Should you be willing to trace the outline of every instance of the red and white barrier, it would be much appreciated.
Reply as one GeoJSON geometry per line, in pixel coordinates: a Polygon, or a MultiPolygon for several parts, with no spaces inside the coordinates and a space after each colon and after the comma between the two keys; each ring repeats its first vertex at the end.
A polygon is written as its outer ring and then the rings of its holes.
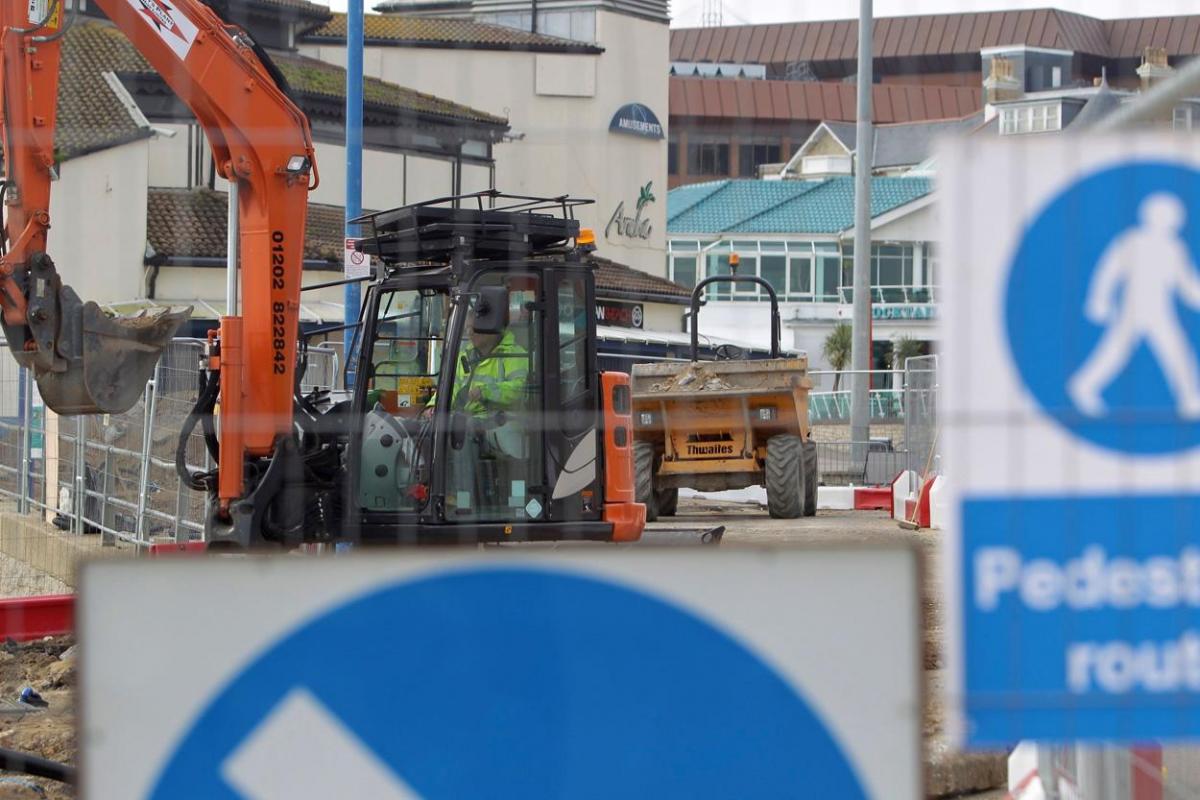
{"type": "Polygon", "coordinates": [[[75,595],[44,595],[38,596],[0,599],[0,640],[12,639],[18,641],[28,641],[45,637],[69,634],[74,630],[75,595]]]}
{"type": "Polygon", "coordinates": [[[817,505],[820,510],[891,510],[891,491],[889,487],[820,486],[817,493],[817,505]]]}
{"type": "Polygon", "coordinates": [[[921,479],[915,471],[905,470],[899,474],[892,484],[892,516],[899,522],[915,522],[920,528],[944,529],[948,513],[944,476],[936,475],[921,479]]]}
{"type": "Polygon", "coordinates": [[[948,492],[946,486],[946,478],[942,475],[937,475],[932,480],[929,491],[930,519],[930,527],[939,530],[945,529],[948,521],[949,507],[948,492]]]}
{"type": "Polygon", "coordinates": [[[892,517],[899,522],[909,518],[905,514],[908,501],[915,496],[914,490],[918,481],[917,473],[912,470],[902,470],[893,480],[891,487],[892,500],[890,509],[892,517]]]}

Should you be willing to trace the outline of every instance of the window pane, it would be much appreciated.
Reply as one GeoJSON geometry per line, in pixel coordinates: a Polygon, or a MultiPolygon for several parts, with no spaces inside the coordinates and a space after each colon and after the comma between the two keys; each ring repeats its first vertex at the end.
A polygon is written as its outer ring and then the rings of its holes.
{"type": "Polygon", "coordinates": [[[577,278],[564,281],[559,287],[558,299],[559,355],[560,379],[560,400],[565,402],[588,390],[587,348],[587,306],[583,280],[577,278]]]}
{"type": "Polygon", "coordinates": [[[787,292],[786,281],[786,257],[782,255],[762,255],[760,276],[769,283],[778,295],[783,295],[787,292]]]}
{"type": "Polygon", "coordinates": [[[810,295],[812,291],[812,262],[811,258],[797,258],[793,257],[790,261],[790,272],[789,295],[810,295]]]}
{"type": "Polygon", "coordinates": [[[668,157],[668,175],[677,175],[679,170],[678,157],[679,143],[674,140],[670,140],[667,145],[668,157]]]}
{"type": "MultiPolygon", "coordinates": [[[[737,274],[740,276],[758,276],[758,259],[756,255],[751,257],[742,257],[739,264],[737,274]]],[[[732,288],[735,294],[752,297],[756,296],[758,292],[758,285],[748,282],[741,282],[733,284],[732,288]]]]}
{"type": "MultiPolygon", "coordinates": [[[[707,263],[706,277],[710,277],[731,274],[728,261],[728,254],[709,253],[707,263]]],[[[719,283],[711,286],[706,290],[708,296],[713,299],[722,300],[729,300],[732,294],[730,283],[719,283]]]]}
{"type": "Polygon", "coordinates": [[[727,176],[729,172],[729,147],[728,143],[702,142],[689,142],[688,149],[688,166],[689,174],[702,175],[720,175],[727,176]]]}
{"type": "Polygon", "coordinates": [[[840,271],[840,259],[836,255],[832,256],[820,256],[818,260],[816,293],[821,301],[836,302],[838,297],[840,271]]]}
{"type": "Polygon", "coordinates": [[[671,279],[689,288],[694,288],[697,281],[696,274],[696,267],[697,261],[696,257],[691,256],[687,257],[675,256],[672,260],[673,269],[671,279]]]}

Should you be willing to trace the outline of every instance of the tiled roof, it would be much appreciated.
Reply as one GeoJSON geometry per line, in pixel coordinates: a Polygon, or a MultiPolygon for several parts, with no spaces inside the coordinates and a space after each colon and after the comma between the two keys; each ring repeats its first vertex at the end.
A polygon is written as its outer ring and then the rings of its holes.
{"type": "MultiPolygon", "coordinates": [[[[364,38],[368,44],[400,45],[473,49],[493,49],[599,53],[603,50],[593,44],[459,18],[416,17],[404,15],[366,14],[364,18],[364,38]]],[[[344,42],[347,34],[347,22],[345,13],[337,13],[323,26],[305,35],[304,40],[317,42],[330,40],[344,42]]]]}
{"type": "Polygon", "coordinates": [[[254,4],[259,5],[272,6],[287,10],[296,12],[298,15],[316,20],[328,20],[332,14],[326,5],[310,2],[306,0],[253,0],[254,4]]]}
{"type": "MultiPolygon", "coordinates": [[[[791,81],[678,77],[671,77],[669,85],[669,112],[672,117],[701,117],[730,119],[840,121],[851,122],[856,119],[856,85],[843,82],[791,81]]],[[[873,87],[873,106],[876,123],[893,123],[961,117],[982,109],[982,89],[978,87],[932,86],[878,84],[873,87]]]]}
{"type": "MultiPolygon", "coordinates": [[[[1105,20],[1053,8],[1024,10],[877,18],[873,33],[873,53],[876,58],[939,57],[978,53],[983,48],[1018,44],[1071,51],[1111,58],[1139,58],[1146,46],[1165,47],[1172,57],[1200,54],[1200,15],[1134,19],[1105,20]]],[[[670,58],[674,61],[702,61],[764,64],[847,61],[857,58],[857,20],[832,21],[673,29],[670,34],[670,58]]]]}
{"type": "Polygon", "coordinates": [[[593,256],[591,260],[596,264],[595,281],[598,296],[657,300],[661,302],[685,302],[690,300],[691,291],[685,287],[670,280],[643,272],[598,256],[593,256]]]}
{"type": "MultiPolygon", "coordinates": [[[[671,234],[774,233],[835,234],[852,228],[854,217],[854,178],[836,177],[818,181],[725,180],[675,189],[668,194],[668,230],[671,234]]],[[[927,178],[873,178],[871,190],[871,216],[876,217],[929,194],[933,187],[927,178]]]]}
{"type": "MultiPolygon", "coordinates": [[[[490,126],[508,127],[507,120],[467,106],[371,77],[365,77],[363,90],[365,104],[399,111],[423,113],[455,120],[463,120],[490,126]]],[[[345,96],[345,69],[317,59],[296,55],[273,54],[272,59],[296,93],[342,100],[345,96]]]]}
{"type": "Polygon", "coordinates": [[[1165,47],[1170,56],[1194,55],[1200,52],[1200,15],[1114,20],[1103,22],[1109,43],[1109,55],[1115,58],[1140,58],[1147,46],[1165,47]]]}
{"type": "MultiPolygon", "coordinates": [[[[154,75],[154,70],[140,55],[120,30],[103,21],[80,20],[64,36],[56,145],[61,160],[149,135],[149,128],[140,128],[104,79],[103,73],[154,75]]],[[[461,121],[507,129],[507,120],[457,103],[369,77],[364,82],[364,94],[368,112],[373,107],[386,113],[405,112],[444,118],[451,124],[461,121]]],[[[306,98],[345,99],[345,71],[340,67],[318,60],[290,54],[273,54],[272,59],[289,82],[302,108],[306,98]]]]}
{"type": "MultiPolygon", "coordinates": [[[[227,242],[227,194],[205,189],[149,188],[147,205],[147,239],[157,254],[167,257],[225,258],[227,242]]],[[[344,209],[336,206],[309,203],[308,208],[304,256],[306,260],[326,261],[339,270],[344,250],[344,209]]]]}
{"type": "Polygon", "coordinates": [[[150,135],[150,129],[139,125],[102,76],[105,71],[143,71],[151,68],[129,44],[123,34],[112,26],[93,22],[80,21],[68,30],[63,39],[55,147],[59,159],[63,160],[150,135]]]}

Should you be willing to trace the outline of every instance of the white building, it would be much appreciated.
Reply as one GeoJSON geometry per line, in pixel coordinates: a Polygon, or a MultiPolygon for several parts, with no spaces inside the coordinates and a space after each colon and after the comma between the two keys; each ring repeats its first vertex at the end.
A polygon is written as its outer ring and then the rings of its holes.
{"type": "MultiPolygon", "coordinates": [[[[596,230],[601,255],[654,275],[664,275],[667,170],[665,121],[668,109],[668,21],[666,0],[494,0],[392,4],[383,7],[405,11],[365,17],[365,73],[505,118],[511,130],[496,148],[494,186],[506,192],[544,196],[570,195],[595,199],[596,205],[582,211],[581,219],[596,230]],[[538,8],[537,32],[533,32],[532,6],[538,8]]],[[[300,37],[300,52],[340,66],[345,63],[345,15],[337,14],[329,23],[300,37]]],[[[487,186],[485,179],[465,175],[463,189],[487,186]]]]}
{"type": "MultiPolygon", "coordinates": [[[[677,187],[669,195],[669,276],[686,287],[712,275],[728,274],[731,253],[739,255],[738,274],[762,277],[776,291],[784,324],[785,345],[808,352],[812,370],[832,369],[823,352],[825,340],[839,323],[849,322],[852,314],[853,226],[853,177],[841,176],[810,180],[727,180],[677,187]]],[[[872,180],[873,209],[871,258],[873,369],[899,369],[890,356],[905,339],[920,343],[921,351],[935,350],[938,291],[937,230],[931,183],[927,177],[877,177],[872,180]]],[[[700,314],[699,331],[718,337],[740,338],[765,347],[769,342],[769,306],[766,292],[749,283],[732,289],[721,283],[707,289],[708,303],[700,314]]],[[[816,388],[832,389],[833,377],[825,377],[816,388]]]]}
{"type": "MultiPolygon", "coordinates": [[[[224,311],[225,183],[215,172],[205,137],[192,116],[116,28],[84,7],[84,13],[64,38],[57,141],[60,179],[54,186],[49,250],[64,277],[82,296],[120,312],[168,304],[194,304],[193,320],[182,333],[201,336],[224,311]]],[[[523,140],[502,144],[511,129],[507,117],[373,76],[365,84],[363,207],[379,209],[498,186],[498,157],[506,148],[526,163],[555,162],[569,129],[551,141],[552,125],[534,118],[523,140]],[[545,131],[545,140],[534,146],[537,130],[545,131]]],[[[329,9],[300,0],[241,0],[219,9],[228,19],[247,27],[268,52],[312,126],[322,184],[312,193],[304,264],[306,285],[340,278],[345,173],[344,126],[344,68],[288,48],[305,33],[331,20],[329,9]]],[[[649,228],[649,235],[625,237],[614,228],[598,254],[609,258],[598,271],[598,313],[606,324],[677,331],[687,291],[655,275],[636,273],[622,263],[623,254],[653,253],[655,272],[662,275],[665,234],[665,198],[649,201],[634,234],[649,228]]],[[[596,61],[604,51],[597,46],[488,25],[468,23],[479,47],[487,38],[517,41],[518,50],[479,50],[513,60],[471,67],[494,78],[499,67],[532,69],[539,56],[583,58],[598,79],[596,61]],[[526,42],[550,43],[566,52],[520,49],[526,42]]],[[[341,287],[304,293],[300,315],[308,328],[343,319],[341,287]]],[[[614,140],[613,153],[642,150],[649,162],[663,141],[608,133],[606,128],[598,138],[614,140]]],[[[436,72],[455,51],[426,46],[407,53],[417,58],[413,73],[436,72]]],[[[526,182],[509,190],[588,195],[590,187],[571,181],[526,182]]],[[[642,180],[649,167],[637,162],[630,165],[641,186],[632,187],[627,208],[635,207],[640,187],[652,195],[654,177],[642,180]]],[[[592,106],[594,101],[549,95],[548,102],[592,106]]],[[[533,78],[530,72],[528,104],[538,105],[533,78]]],[[[624,17],[617,13],[603,25],[618,26],[624,17]]]]}

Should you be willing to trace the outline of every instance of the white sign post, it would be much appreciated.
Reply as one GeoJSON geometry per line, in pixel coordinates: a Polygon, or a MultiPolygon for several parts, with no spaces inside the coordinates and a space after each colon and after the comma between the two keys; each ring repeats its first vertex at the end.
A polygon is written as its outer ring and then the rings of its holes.
{"type": "Polygon", "coordinates": [[[89,798],[269,798],[632,797],[745,798],[790,796],[915,800],[921,796],[921,685],[917,553],[899,547],[879,550],[579,550],[400,554],[330,559],[215,559],[94,562],[83,571],[80,613],[83,790],[89,798]]]}

